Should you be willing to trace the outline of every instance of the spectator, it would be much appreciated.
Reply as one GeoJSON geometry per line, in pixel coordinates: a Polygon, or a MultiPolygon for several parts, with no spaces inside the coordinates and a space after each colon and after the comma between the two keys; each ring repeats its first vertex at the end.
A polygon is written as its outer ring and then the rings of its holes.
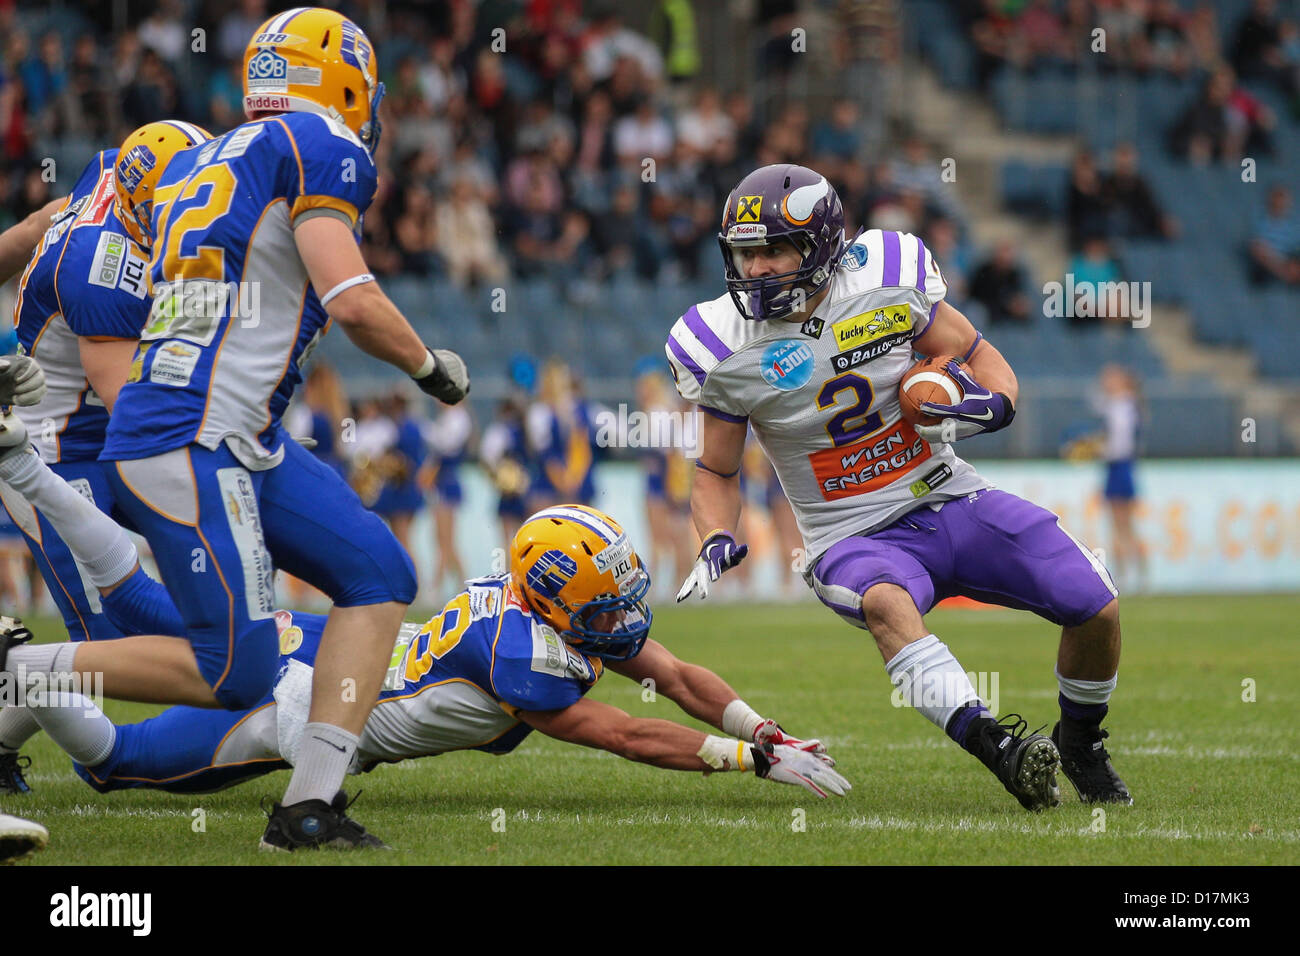
{"type": "Polygon", "coordinates": [[[1257,284],[1267,284],[1272,281],[1279,281],[1288,285],[1300,285],[1300,225],[1292,211],[1292,195],[1289,189],[1279,184],[1269,190],[1266,213],[1255,222],[1248,248],[1251,265],[1251,278],[1257,284]]]}
{"type": "Polygon", "coordinates": [[[191,36],[181,21],[182,13],[178,0],[159,0],[153,12],[139,25],[138,34],[141,44],[146,48],[154,51],[174,69],[182,58],[190,52],[191,36]]]}
{"type": "Polygon", "coordinates": [[[1108,213],[1108,235],[1115,237],[1138,238],[1174,238],[1177,234],[1177,224],[1172,218],[1164,214],[1147,182],[1138,172],[1138,153],[1132,143],[1121,143],[1115,150],[1112,173],[1102,183],[1101,194],[1108,213]]]}
{"type": "Polygon", "coordinates": [[[439,243],[433,199],[429,189],[417,183],[408,185],[404,196],[403,211],[393,226],[393,236],[396,248],[401,258],[400,271],[417,276],[429,276],[441,271],[437,253],[439,243]]]}
{"type": "Polygon", "coordinates": [[[1018,265],[1014,244],[1005,240],[996,245],[993,256],[976,270],[970,282],[970,298],[980,303],[984,307],[991,323],[1006,322],[1024,323],[1030,321],[1030,305],[1028,297],[1025,293],[1026,281],[1023,269],[1018,265]]]}
{"type": "Polygon", "coordinates": [[[1276,14],[1276,0],[1253,0],[1249,11],[1239,24],[1231,45],[1230,61],[1237,74],[1242,77],[1272,79],[1278,76],[1283,67],[1280,27],[1276,14]]]}
{"type": "Polygon", "coordinates": [[[226,62],[242,62],[244,52],[252,36],[259,26],[268,19],[265,0],[240,0],[236,11],[222,11],[219,15],[220,25],[217,40],[217,49],[220,56],[226,62]]]}
{"type": "Polygon", "coordinates": [[[961,310],[969,295],[969,254],[960,241],[955,223],[951,220],[940,217],[929,222],[924,235],[926,245],[941,270],[948,289],[945,299],[961,310]]]}
{"type": "Polygon", "coordinates": [[[855,98],[841,97],[832,105],[829,119],[818,124],[812,133],[812,147],[814,154],[830,156],[845,162],[852,161],[857,157],[861,144],[858,107],[855,98]]]}
{"type": "Polygon", "coordinates": [[[718,139],[735,137],[734,121],[722,110],[721,100],[716,89],[710,86],[703,86],[697,92],[693,106],[679,116],[677,124],[677,139],[702,155],[710,153],[718,139]]]}
{"type": "Polygon", "coordinates": [[[453,281],[460,286],[503,282],[506,277],[506,267],[496,239],[495,228],[488,208],[474,179],[467,174],[453,179],[449,198],[438,205],[436,221],[438,247],[453,281]]]}
{"type": "Polygon", "coordinates": [[[1066,211],[1069,241],[1072,249],[1079,249],[1088,238],[1107,235],[1108,227],[1108,209],[1093,155],[1086,149],[1076,153],[1072,166],[1067,196],[1066,211]]]}
{"type": "Polygon", "coordinates": [[[175,115],[178,102],[178,94],[176,81],[170,70],[155,51],[146,48],[141,55],[137,74],[124,91],[122,103],[124,118],[132,128],[158,119],[175,115]]]}
{"type": "Polygon", "coordinates": [[[673,133],[670,125],[655,109],[651,100],[644,96],[638,101],[633,115],[624,117],[615,123],[613,136],[615,152],[621,166],[634,171],[644,170],[643,161],[651,158],[657,165],[669,159],[673,145],[673,133]]]}
{"type": "Polygon", "coordinates": [[[1182,77],[1191,68],[1194,55],[1188,32],[1188,18],[1179,7],[1176,0],[1155,0],[1148,14],[1146,26],[1146,41],[1149,53],[1151,67],[1182,77]]]}
{"type": "Polygon", "coordinates": [[[612,76],[617,60],[626,57],[635,62],[648,87],[652,89],[663,73],[664,66],[662,57],[655,44],[646,37],[624,26],[614,0],[592,0],[588,5],[590,27],[582,39],[584,67],[594,83],[598,84],[612,76]]]}
{"type": "Polygon", "coordinates": [[[1232,91],[1232,80],[1221,69],[1206,77],[1199,97],[1182,114],[1171,130],[1171,145],[1174,152],[1185,157],[1194,164],[1203,165],[1223,156],[1227,137],[1227,104],[1232,91]]]}
{"type": "Polygon", "coordinates": [[[1106,290],[1113,288],[1113,283],[1118,283],[1122,277],[1106,239],[1102,237],[1091,237],[1084,242],[1082,250],[1073,257],[1068,269],[1073,276],[1076,296],[1069,311],[1071,325],[1084,325],[1093,323],[1097,320],[1124,321],[1132,317],[1126,312],[1112,311],[1111,306],[1122,306],[1106,290]]]}

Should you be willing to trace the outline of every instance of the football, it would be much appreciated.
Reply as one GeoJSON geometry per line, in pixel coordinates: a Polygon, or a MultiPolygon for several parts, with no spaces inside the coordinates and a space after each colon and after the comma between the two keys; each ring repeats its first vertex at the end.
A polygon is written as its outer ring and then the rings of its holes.
{"type": "Polygon", "coordinates": [[[959,361],[956,356],[933,356],[925,359],[913,365],[904,375],[899,384],[898,394],[903,418],[913,425],[932,425],[942,422],[939,417],[922,413],[920,407],[922,403],[955,404],[962,400],[962,387],[944,368],[949,361],[959,361]]]}

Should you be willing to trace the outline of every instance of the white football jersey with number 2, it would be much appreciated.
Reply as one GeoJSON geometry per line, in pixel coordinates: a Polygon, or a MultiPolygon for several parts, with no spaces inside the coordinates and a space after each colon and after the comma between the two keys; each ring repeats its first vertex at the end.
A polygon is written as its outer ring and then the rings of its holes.
{"type": "Polygon", "coordinates": [[[920,239],[908,233],[871,230],[860,236],[844,255],[824,301],[808,321],[753,321],[740,314],[728,294],[692,307],[672,328],[666,349],[680,394],[705,412],[734,422],[747,420],[776,471],[795,512],[810,561],[846,536],[878,529],[918,506],[959,497],[988,486],[972,467],[955,455],[949,443],[926,443],[902,417],[897,395],[898,382],[913,363],[912,341],[925,332],[947,290],[940,271],[920,239]]]}

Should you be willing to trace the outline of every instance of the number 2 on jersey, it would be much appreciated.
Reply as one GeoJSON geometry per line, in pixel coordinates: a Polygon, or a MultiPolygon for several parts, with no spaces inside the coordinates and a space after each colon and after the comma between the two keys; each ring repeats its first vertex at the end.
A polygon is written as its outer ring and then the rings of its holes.
{"type": "Polygon", "coordinates": [[[869,380],[863,376],[850,372],[835,377],[824,383],[817,396],[818,410],[824,410],[839,404],[837,396],[846,391],[853,392],[856,400],[846,408],[837,412],[825,426],[833,444],[837,447],[849,444],[881,428],[883,423],[880,413],[867,414],[875,394],[869,380]]]}

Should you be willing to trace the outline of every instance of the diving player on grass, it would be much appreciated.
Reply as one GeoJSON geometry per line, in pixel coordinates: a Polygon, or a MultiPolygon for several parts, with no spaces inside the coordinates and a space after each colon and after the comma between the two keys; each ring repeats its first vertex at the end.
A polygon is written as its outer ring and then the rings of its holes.
{"type": "MultiPolygon", "coordinates": [[[[247,123],[214,141],[173,158],[142,215],[156,238],[152,264],[153,314],[110,421],[102,459],[113,464],[109,480],[121,511],[148,538],[168,589],[185,619],[187,640],[148,635],[111,643],[20,648],[29,669],[100,671],[109,697],[243,710],[260,702],[274,683],[280,653],[274,619],[273,571],[277,566],[319,588],[335,601],[316,656],[311,717],[283,805],[277,805],[262,844],[284,849],[316,843],[321,831],[359,847],[380,843],[344,815],[346,800],[339,788],[383,679],[395,632],[416,589],[410,558],[337,475],[288,438],[279,422],[307,353],[333,318],[360,348],[410,374],[424,390],[449,403],[461,401],[470,386],[464,364],[454,352],[429,350],[367,272],[355,238],[377,182],[371,154],[380,131],[376,111],[382,94],[371,44],[357,25],[331,10],[299,8],[272,17],[250,41],[244,60],[247,123]],[[304,819],[316,821],[316,833],[300,828],[304,819]]],[[[119,158],[119,179],[144,175],[143,156],[119,158]]]]}
{"type": "MultiPolygon", "coordinates": [[[[648,637],[652,616],[645,600],[651,581],[621,526],[597,510],[577,505],[549,507],[527,519],[510,545],[510,574],[473,580],[428,623],[404,623],[396,631],[386,676],[348,769],[364,772],[379,764],[469,748],[500,755],[513,751],[534,728],[557,739],[601,749],[661,768],[710,772],[742,770],[779,782],[800,785],[820,798],[851,789],[819,742],[797,740],[747,706],[723,680],[709,670],[681,661],[648,637]],[[607,667],[639,683],[648,682],[692,716],[723,730],[724,738],[665,720],[633,717],[612,706],[584,697],[607,667]]],[[[81,694],[60,693],[30,709],[44,730],[78,762],[77,771],[97,791],[142,787],[189,793],[219,789],[293,764],[300,758],[312,686],[312,671],[326,619],[314,614],[277,611],[281,671],[272,691],[250,708],[236,712],[177,706],[139,724],[117,726],[81,694]]],[[[1,632],[8,641],[29,636],[17,621],[3,618],[1,632]]]]}
{"type": "Polygon", "coordinates": [[[1018,383],[1006,360],[944,299],[946,284],[924,243],[910,234],[871,229],[846,246],[841,202],[826,178],[804,167],[774,164],[745,176],[726,201],[720,236],[728,293],[693,307],[672,327],[666,350],[680,393],[704,412],[691,509],[704,546],[677,599],[708,596],[709,584],[744,558],[747,549],[733,538],[741,507],[738,479],[748,424],[767,454],[795,511],[809,561],[806,579],[821,601],[851,624],[871,631],[892,681],[922,714],[988,767],[1025,808],[1035,810],[1059,804],[1057,761],[1085,801],[1131,803],[1129,792],[1111,766],[1100,725],[1116,682],[1120,645],[1117,592],[1104,566],[1045,509],[994,488],[953,452],[951,441],[1002,428],[1011,423],[1018,383]],[[1061,717],[1049,741],[1012,714],[1000,723],[990,715],[950,650],[925,626],[922,615],[944,597],[958,594],[1035,613],[1063,627],[1057,664],[1061,717]],[[957,406],[922,406],[944,423],[914,428],[902,419],[896,389],[916,350],[926,355],[958,355],[969,364],[969,374],[950,363],[966,392],[957,406]]]}

